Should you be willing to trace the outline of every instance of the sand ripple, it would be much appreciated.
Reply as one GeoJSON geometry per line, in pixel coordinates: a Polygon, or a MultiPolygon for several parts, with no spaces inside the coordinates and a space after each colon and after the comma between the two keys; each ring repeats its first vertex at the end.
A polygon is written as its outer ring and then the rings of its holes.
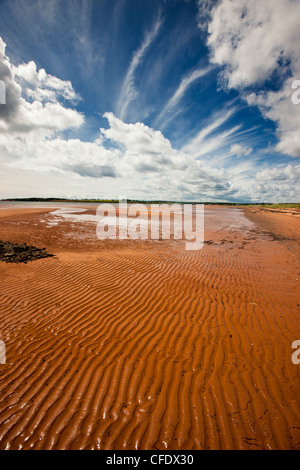
{"type": "Polygon", "coordinates": [[[298,285],[290,255],[278,241],[248,240],[246,244],[235,240],[229,243],[206,245],[200,252],[186,252],[180,244],[157,243],[153,245],[138,243],[134,249],[130,246],[95,252],[60,252],[57,259],[41,260],[26,266],[0,266],[1,287],[0,304],[1,335],[7,346],[7,365],[0,365],[0,449],[287,449],[300,447],[299,367],[291,363],[291,343],[300,337],[298,285]]]}

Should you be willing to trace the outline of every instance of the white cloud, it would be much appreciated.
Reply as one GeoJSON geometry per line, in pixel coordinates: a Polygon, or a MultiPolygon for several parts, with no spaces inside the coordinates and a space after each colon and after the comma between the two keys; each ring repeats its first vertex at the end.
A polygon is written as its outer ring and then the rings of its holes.
{"type": "Polygon", "coordinates": [[[128,106],[133,101],[137,98],[138,94],[135,87],[134,80],[135,73],[146,51],[153,41],[157,35],[161,26],[162,22],[160,18],[158,18],[150,32],[147,33],[143,42],[139,49],[137,49],[134,53],[125,77],[123,83],[118,101],[118,116],[124,120],[128,106]]]}
{"type": "Polygon", "coordinates": [[[107,113],[103,116],[108,119],[109,129],[101,129],[102,135],[110,141],[116,142],[122,153],[122,159],[120,164],[124,174],[131,175],[133,170],[141,173],[156,172],[162,173],[180,165],[180,158],[179,154],[172,146],[169,140],[164,137],[162,133],[151,128],[142,123],[138,122],[134,124],[126,124],[111,113],[107,113]]]}
{"type": "Polygon", "coordinates": [[[292,181],[296,183],[300,182],[300,166],[294,166],[290,165],[285,166],[281,166],[277,168],[276,167],[272,168],[268,168],[260,171],[256,173],[256,180],[260,182],[265,182],[292,181]]]}
{"type": "Polygon", "coordinates": [[[247,97],[247,101],[250,105],[254,105],[259,107],[264,117],[272,120],[277,123],[277,130],[276,130],[279,141],[275,148],[279,152],[286,154],[292,157],[300,157],[300,105],[296,105],[292,103],[291,96],[292,91],[291,87],[292,79],[288,79],[281,90],[277,92],[270,91],[266,92],[250,93],[247,97]]]}
{"type": "MultiPolygon", "coordinates": [[[[163,118],[167,115],[171,113],[180,101],[184,95],[187,89],[198,79],[203,77],[209,73],[212,69],[212,67],[206,67],[199,69],[195,70],[184,77],[181,81],[178,87],[172,96],[165,105],[155,121],[155,125],[161,122],[163,118]]],[[[168,123],[172,117],[172,116],[167,119],[168,123]]]]}
{"type": "Polygon", "coordinates": [[[211,18],[211,12],[218,0],[198,0],[198,13],[197,17],[199,29],[203,32],[207,32],[208,25],[209,21],[211,18]]]}
{"type": "MultiPolygon", "coordinates": [[[[229,149],[246,154],[250,149],[236,147],[241,138],[240,126],[230,126],[230,120],[236,111],[232,104],[213,114],[206,124],[188,144],[180,149],[175,149],[162,132],[153,129],[141,122],[127,124],[110,112],[105,114],[108,122],[107,128],[102,128],[94,142],[85,142],[79,139],[65,139],[63,131],[84,125],[84,116],[74,109],[75,92],[71,83],[49,75],[45,70],[38,70],[34,62],[13,66],[5,53],[5,45],[0,38],[0,78],[7,85],[7,105],[0,107],[0,156],[1,170],[0,179],[1,197],[57,196],[84,197],[87,193],[91,197],[117,197],[122,193],[131,198],[186,200],[223,200],[252,198],[257,199],[268,197],[275,192],[288,201],[288,186],[296,183],[293,165],[285,169],[273,166],[271,174],[266,171],[259,174],[255,163],[242,163],[233,168],[221,168],[217,159],[219,154],[228,154],[229,149]],[[61,98],[69,100],[70,108],[61,102],[61,98]],[[276,191],[271,188],[273,181],[276,177],[276,191]]],[[[179,99],[192,79],[183,83],[173,102],[179,99]]],[[[290,191],[294,198],[294,190],[290,191]]]]}
{"type": "Polygon", "coordinates": [[[76,102],[79,98],[75,92],[70,81],[64,81],[54,76],[47,74],[44,69],[37,70],[37,67],[34,61],[30,61],[29,63],[20,65],[16,67],[12,65],[12,70],[13,78],[21,83],[23,86],[22,88],[26,90],[26,94],[35,100],[40,101],[46,100],[49,101],[56,101],[60,96],[69,101],[76,102]],[[25,89],[23,81],[27,82],[30,87],[25,89]]]}
{"type": "MultiPolygon", "coordinates": [[[[75,173],[81,176],[86,176],[94,178],[98,178],[108,176],[115,177],[117,172],[117,164],[119,152],[108,150],[94,142],[83,142],[78,139],[71,139],[65,140],[61,138],[56,138],[49,140],[46,139],[38,133],[34,133],[20,141],[13,139],[6,143],[6,152],[14,158],[14,166],[29,171],[57,171],[61,173],[75,173]]],[[[0,137],[0,149],[1,147],[1,135],[0,137]]]]}
{"type": "Polygon", "coordinates": [[[250,0],[224,0],[212,11],[212,19],[208,27],[209,35],[207,42],[211,50],[211,61],[216,64],[225,66],[225,76],[231,89],[264,82],[278,66],[278,60],[283,58],[292,60],[293,64],[299,65],[299,50],[300,30],[299,26],[300,4],[292,0],[250,0]]]}
{"type": "Polygon", "coordinates": [[[23,64],[18,67],[13,66],[8,58],[5,54],[5,44],[0,37],[0,79],[6,84],[6,105],[0,107],[0,134],[5,132],[8,136],[14,133],[26,133],[38,131],[45,135],[50,136],[55,132],[63,131],[67,129],[80,127],[84,122],[84,116],[73,109],[63,106],[59,101],[59,97],[62,96],[66,99],[74,100],[76,95],[70,82],[66,82],[47,74],[43,69],[37,71],[36,64],[32,61],[27,64],[23,64]],[[28,101],[24,89],[24,81],[33,87],[31,96],[34,100],[28,101]],[[37,99],[38,94],[44,92],[43,100],[37,99]]]}
{"type": "Polygon", "coordinates": [[[300,165],[294,166],[290,164],[288,165],[282,165],[265,169],[257,172],[255,177],[256,185],[253,185],[257,193],[256,198],[257,200],[258,195],[266,201],[275,202],[281,201],[282,202],[294,201],[299,202],[300,186],[300,165]]]}
{"type": "Polygon", "coordinates": [[[82,126],[84,122],[84,116],[71,107],[67,107],[59,102],[60,97],[73,103],[77,96],[70,82],[61,80],[46,73],[45,69],[37,70],[36,64],[32,61],[27,64],[22,64],[17,67],[13,65],[5,54],[5,44],[0,37],[0,78],[6,84],[6,104],[0,106],[0,157],[2,164],[28,171],[45,171],[72,172],[84,176],[117,176],[113,166],[117,153],[107,150],[97,141],[93,143],[83,142],[77,139],[64,140],[60,134],[66,130],[82,126]],[[29,86],[32,93],[27,92],[29,86]]]}
{"type": "Polygon", "coordinates": [[[210,12],[211,18],[208,27],[209,33],[207,43],[211,52],[211,62],[220,66],[224,66],[223,75],[224,82],[230,88],[234,88],[241,91],[250,104],[259,106],[264,117],[271,119],[277,124],[277,134],[279,141],[276,150],[294,157],[300,156],[299,117],[299,109],[291,103],[291,83],[300,77],[300,56],[299,52],[300,36],[300,3],[294,0],[223,0],[210,12]],[[258,88],[271,78],[275,72],[277,83],[282,84],[278,92],[273,90],[260,92],[258,88]],[[250,86],[258,89],[249,96],[248,90],[250,86]]]}
{"type": "Polygon", "coordinates": [[[124,146],[126,150],[132,153],[147,154],[153,154],[151,155],[169,153],[172,149],[170,142],[166,139],[160,131],[156,131],[142,123],[128,124],[117,118],[111,113],[107,113],[104,115],[108,120],[110,127],[109,129],[101,129],[103,135],[107,138],[115,141],[124,146]]]}
{"type": "MultiPolygon", "coordinates": [[[[10,122],[8,127],[4,127],[4,132],[14,132],[18,133],[23,132],[40,131],[46,135],[50,135],[56,131],[63,131],[72,128],[78,128],[83,124],[84,120],[83,116],[79,113],[72,109],[63,107],[60,103],[47,103],[43,104],[36,101],[29,103],[21,98],[17,116],[10,122]]],[[[1,130],[1,121],[0,123],[0,132],[1,130]]]]}
{"type": "Polygon", "coordinates": [[[196,158],[197,157],[204,156],[220,148],[225,145],[229,137],[235,134],[241,127],[240,125],[221,131],[215,132],[227,123],[237,110],[234,106],[230,108],[214,113],[206,127],[202,128],[195,137],[190,140],[183,148],[183,151],[192,155],[196,158]]]}
{"type": "Polygon", "coordinates": [[[241,146],[243,145],[237,144],[233,144],[230,148],[230,154],[235,155],[238,157],[251,155],[250,154],[252,153],[252,148],[246,147],[241,146]]]}

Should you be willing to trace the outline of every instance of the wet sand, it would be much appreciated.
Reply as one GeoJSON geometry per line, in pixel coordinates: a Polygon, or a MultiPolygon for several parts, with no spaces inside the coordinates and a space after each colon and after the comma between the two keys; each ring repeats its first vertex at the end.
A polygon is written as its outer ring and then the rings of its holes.
{"type": "MultiPolygon", "coordinates": [[[[7,363],[0,366],[0,449],[276,449],[300,449],[300,366],[292,363],[292,342],[300,338],[300,255],[299,251],[300,219],[282,219],[290,215],[272,214],[222,207],[206,207],[204,248],[198,251],[186,251],[184,242],[171,240],[155,241],[99,241],[95,236],[95,225],[86,221],[81,223],[63,219],[57,225],[53,224],[53,208],[0,209],[0,239],[43,247],[58,257],[16,265],[0,263],[0,339],[6,343],[7,363]]],[[[95,209],[91,206],[86,215],[92,215],[95,209]]]]}

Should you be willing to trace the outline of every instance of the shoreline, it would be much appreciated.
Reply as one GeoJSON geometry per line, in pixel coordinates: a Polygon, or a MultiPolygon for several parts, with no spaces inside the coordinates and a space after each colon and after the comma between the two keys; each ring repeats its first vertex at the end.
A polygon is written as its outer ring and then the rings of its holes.
{"type": "Polygon", "coordinates": [[[244,211],[245,216],[251,221],[259,226],[262,231],[267,234],[275,240],[279,241],[285,245],[287,249],[292,250],[297,254],[298,258],[299,272],[300,270],[300,214],[295,214],[289,211],[262,210],[246,209],[244,211]]]}

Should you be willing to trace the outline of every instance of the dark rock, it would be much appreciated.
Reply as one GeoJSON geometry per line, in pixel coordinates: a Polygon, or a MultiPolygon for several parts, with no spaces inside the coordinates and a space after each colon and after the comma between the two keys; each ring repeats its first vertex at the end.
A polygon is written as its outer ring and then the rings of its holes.
{"type": "Polygon", "coordinates": [[[27,261],[31,261],[43,258],[51,257],[55,256],[52,254],[48,254],[45,247],[41,249],[34,246],[28,246],[26,243],[20,244],[10,242],[6,242],[0,241],[0,261],[4,261],[8,263],[19,263],[21,262],[27,264],[27,261]]]}

